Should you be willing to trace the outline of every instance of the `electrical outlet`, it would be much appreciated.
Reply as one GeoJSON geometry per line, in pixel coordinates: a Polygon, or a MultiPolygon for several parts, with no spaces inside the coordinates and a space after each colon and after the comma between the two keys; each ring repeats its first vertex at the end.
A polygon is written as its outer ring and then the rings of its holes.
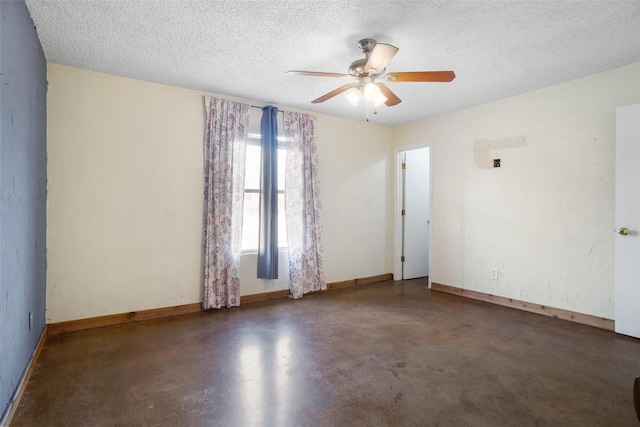
{"type": "Polygon", "coordinates": [[[499,276],[499,269],[497,268],[492,268],[491,271],[491,279],[494,280],[498,280],[499,276]]]}
{"type": "Polygon", "coordinates": [[[32,329],[33,319],[33,315],[31,311],[29,313],[29,331],[33,330],[32,329]]]}

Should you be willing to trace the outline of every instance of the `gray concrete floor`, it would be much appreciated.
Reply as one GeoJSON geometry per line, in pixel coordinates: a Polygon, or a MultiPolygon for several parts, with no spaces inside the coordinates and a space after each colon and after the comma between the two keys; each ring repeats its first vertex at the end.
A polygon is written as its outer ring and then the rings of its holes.
{"type": "Polygon", "coordinates": [[[48,339],[11,425],[28,426],[135,426],[368,426],[389,425],[430,426],[638,426],[633,405],[632,387],[634,378],[640,375],[640,341],[596,328],[427,290],[423,280],[375,284],[308,295],[297,301],[285,299],[196,314],[71,333],[48,339]]]}

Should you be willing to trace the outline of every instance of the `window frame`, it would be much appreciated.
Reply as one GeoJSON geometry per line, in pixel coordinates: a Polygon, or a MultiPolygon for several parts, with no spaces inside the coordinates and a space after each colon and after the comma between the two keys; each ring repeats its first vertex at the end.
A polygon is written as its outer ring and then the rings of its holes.
{"type": "MultiPolygon", "coordinates": [[[[245,223],[246,215],[245,217],[246,195],[249,194],[260,194],[260,188],[247,188],[246,174],[248,169],[247,158],[245,160],[245,181],[243,195],[243,222],[241,240],[241,254],[256,254],[258,251],[258,247],[248,248],[242,247],[244,241],[245,223]]],[[[261,152],[261,134],[250,132],[247,135],[246,146],[258,146],[261,152]]],[[[278,167],[285,167],[287,150],[286,137],[279,132],[277,137],[278,143],[278,151],[283,150],[285,155],[284,158],[285,160],[283,164],[278,163],[278,167]]],[[[282,239],[278,239],[278,250],[280,251],[288,249],[288,244],[285,231],[285,242],[281,242],[282,239]]],[[[281,213],[279,210],[279,227],[281,223],[285,225],[285,229],[286,231],[286,217],[284,216],[280,219],[280,214],[285,215],[284,209],[281,213]]],[[[284,181],[283,183],[283,188],[278,190],[278,198],[283,197],[283,203],[285,196],[284,181]]],[[[256,233],[255,241],[258,242],[259,237],[256,233]]],[[[279,236],[280,238],[280,226],[279,228],[279,236]]],[[[286,206],[284,202],[282,206],[286,206]]]]}

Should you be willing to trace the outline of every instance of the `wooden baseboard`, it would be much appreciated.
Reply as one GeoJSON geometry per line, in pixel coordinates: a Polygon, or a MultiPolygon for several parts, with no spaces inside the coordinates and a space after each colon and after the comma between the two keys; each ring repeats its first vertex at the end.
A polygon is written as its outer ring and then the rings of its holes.
{"type": "MultiPolygon", "coordinates": [[[[65,333],[95,328],[129,323],[139,321],[154,319],[199,312],[202,311],[202,303],[191,303],[191,304],[122,313],[109,315],[48,324],[48,335],[53,336],[65,333]]],[[[327,290],[336,289],[358,285],[370,284],[388,280],[392,280],[393,276],[391,273],[384,274],[340,282],[327,283],[327,290]]],[[[289,290],[286,289],[256,294],[241,296],[241,305],[270,300],[285,298],[289,296],[289,290]]]]}
{"type": "Polygon", "coordinates": [[[614,331],[614,322],[613,320],[570,311],[551,307],[494,295],[450,286],[432,282],[431,286],[431,290],[452,294],[499,305],[557,318],[608,330],[614,331]]]}
{"type": "Polygon", "coordinates": [[[202,310],[201,302],[183,305],[138,311],[74,320],[49,324],[49,335],[53,336],[65,333],[94,328],[124,324],[132,322],[161,318],[198,312],[202,310]]]}
{"type": "Polygon", "coordinates": [[[263,293],[241,296],[241,305],[251,304],[253,303],[271,300],[284,298],[288,297],[290,293],[289,289],[280,290],[267,292],[263,293]]]}
{"type": "Polygon", "coordinates": [[[385,281],[393,280],[393,273],[387,273],[379,275],[372,276],[350,280],[337,282],[332,282],[327,284],[327,290],[331,290],[338,289],[360,285],[376,283],[380,282],[385,281]]]}
{"type": "Polygon", "coordinates": [[[45,326],[41,334],[36,347],[29,362],[22,378],[6,411],[4,419],[0,420],[0,426],[7,426],[11,425],[12,420],[16,412],[21,399],[25,391],[40,354],[46,342],[48,335],[48,325],[45,326]]]}

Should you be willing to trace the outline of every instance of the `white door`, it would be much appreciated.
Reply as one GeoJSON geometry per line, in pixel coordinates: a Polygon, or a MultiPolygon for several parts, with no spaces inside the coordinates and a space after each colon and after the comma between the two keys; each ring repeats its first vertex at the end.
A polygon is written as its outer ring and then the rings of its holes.
{"type": "Polygon", "coordinates": [[[429,276],[429,239],[430,213],[429,208],[430,192],[430,163],[429,159],[430,151],[429,146],[417,149],[410,150],[403,153],[405,162],[404,177],[404,201],[403,254],[404,258],[402,275],[404,279],[409,279],[429,276]]]}
{"type": "Polygon", "coordinates": [[[615,221],[616,233],[614,246],[615,254],[615,332],[640,338],[640,104],[618,108],[616,114],[616,148],[615,181],[615,221]]]}

